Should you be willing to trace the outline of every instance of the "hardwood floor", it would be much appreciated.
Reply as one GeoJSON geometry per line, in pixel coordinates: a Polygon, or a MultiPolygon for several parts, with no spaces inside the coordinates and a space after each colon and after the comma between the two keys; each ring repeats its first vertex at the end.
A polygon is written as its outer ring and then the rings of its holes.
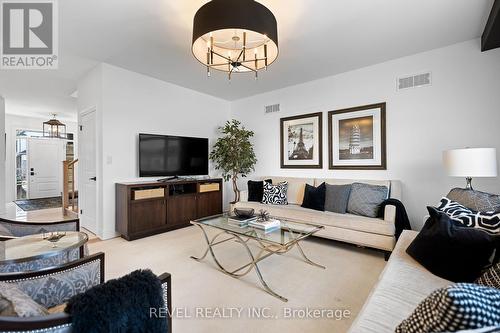
{"type": "Polygon", "coordinates": [[[6,204],[6,212],[0,215],[0,219],[17,222],[30,222],[34,223],[39,222],[41,223],[66,221],[70,221],[78,219],[78,215],[74,212],[68,211],[65,214],[61,208],[54,208],[38,210],[30,211],[24,211],[15,204],[16,203],[11,202],[11,203],[6,204]]]}

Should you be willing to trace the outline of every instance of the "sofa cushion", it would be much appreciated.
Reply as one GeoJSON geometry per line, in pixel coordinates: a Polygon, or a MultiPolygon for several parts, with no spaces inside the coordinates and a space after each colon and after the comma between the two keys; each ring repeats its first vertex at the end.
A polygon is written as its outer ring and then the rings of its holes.
{"type": "Polygon", "coordinates": [[[352,183],[351,190],[349,198],[347,211],[352,214],[370,217],[377,217],[379,208],[383,201],[387,199],[389,195],[389,189],[384,186],[374,185],[362,183],[352,183]]]}
{"type": "Polygon", "coordinates": [[[33,300],[14,284],[0,282],[0,316],[29,317],[43,316],[49,314],[47,310],[33,300]]]}
{"type": "Polygon", "coordinates": [[[412,313],[419,303],[435,290],[453,284],[449,281],[435,276],[408,255],[405,251],[409,244],[411,243],[418,233],[414,231],[404,231],[401,235],[391,256],[385,269],[382,274],[376,287],[372,290],[371,294],[350,329],[349,333],[392,333],[400,323],[412,313]]]}
{"type": "Polygon", "coordinates": [[[394,237],[395,229],[394,223],[389,222],[382,219],[372,218],[349,214],[342,214],[330,212],[322,212],[310,209],[304,208],[298,205],[278,206],[252,202],[237,202],[236,207],[252,208],[256,211],[263,209],[271,214],[272,216],[286,218],[297,221],[347,229],[377,234],[394,237]]]}
{"type": "Polygon", "coordinates": [[[287,199],[288,203],[293,204],[301,205],[303,201],[304,196],[305,186],[307,184],[314,186],[314,179],[306,178],[282,177],[271,177],[273,184],[277,184],[281,182],[287,182],[288,184],[287,199]]]}
{"type": "Polygon", "coordinates": [[[325,207],[324,211],[336,212],[334,213],[346,214],[348,202],[351,189],[351,184],[339,185],[334,185],[326,184],[325,207]]]}
{"type": "Polygon", "coordinates": [[[495,289],[474,284],[468,284],[464,283],[450,286],[436,290],[431,294],[421,303],[417,307],[414,312],[397,327],[395,333],[422,333],[445,332],[455,332],[459,330],[484,328],[494,325],[500,325],[500,290],[495,289]]]}
{"type": "Polygon", "coordinates": [[[408,248],[407,253],[433,273],[446,279],[458,282],[472,282],[478,278],[484,268],[489,264],[498,243],[495,237],[477,229],[461,226],[449,218],[449,216],[432,207],[428,207],[430,216],[419,234],[408,248]]]}
{"type": "Polygon", "coordinates": [[[264,182],[267,182],[272,183],[271,179],[265,179],[267,180],[259,181],[253,181],[249,180],[247,183],[248,189],[248,201],[261,202],[262,202],[263,196],[263,190],[264,182]]]}
{"type": "Polygon", "coordinates": [[[492,211],[500,211],[500,195],[497,195],[479,191],[459,188],[453,188],[447,196],[450,200],[458,202],[466,207],[475,211],[485,212],[492,211]]]}
{"type": "Polygon", "coordinates": [[[500,263],[497,263],[491,267],[480,276],[475,282],[476,283],[481,285],[495,288],[500,289],[500,263]]]}
{"type": "Polygon", "coordinates": [[[317,187],[306,184],[303,203],[302,203],[301,207],[321,211],[325,211],[325,201],[326,187],[325,183],[324,183],[317,187]]]}
{"type": "Polygon", "coordinates": [[[263,196],[262,203],[266,204],[279,205],[288,205],[287,197],[288,183],[286,182],[279,183],[275,185],[265,182],[264,185],[264,191],[263,196]]]}

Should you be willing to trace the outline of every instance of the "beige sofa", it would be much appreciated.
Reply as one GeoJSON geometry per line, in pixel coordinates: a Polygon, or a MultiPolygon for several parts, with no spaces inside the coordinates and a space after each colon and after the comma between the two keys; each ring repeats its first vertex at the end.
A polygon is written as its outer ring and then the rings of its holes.
{"type": "Polygon", "coordinates": [[[395,207],[390,205],[386,206],[384,219],[372,218],[349,214],[341,214],[330,212],[323,212],[301,207],[304,195],[305,184],[317,186],[324,182],[334,185],[346,184],[358,182],[389,187],[389,197],[401,200],[401,182],[392,180],[356,180],[334,179],[297,178],[269,177],[264,177],[260,179],[272,179],[274,185],[283,181],[288,181],[288,199],[289,205],[279,206],[247,201],[248,191],[242,191],[240,201],[235,204],[233,208],[253,208],[257,212],[262,209],[277,217],[288,218],[301,222],[312,223],[323,225],[324,229],[315,235],[321,237],[373,248],[389,252],[393,250],[395,243],[395,207]]]}
{"type": "Polygon", "coordinates": [[[418,233],[414,231],[404,231],[399,240],[383,272],[380,276],[379,281],[371,293],[367,301],[348,332],[353,333],[390,333],[394,332],[396,327],[413,312],[417,305],[433,292],[438,289],[452,284],[452,282],[435,276],[409,256],[405,251],[418,233]]]}

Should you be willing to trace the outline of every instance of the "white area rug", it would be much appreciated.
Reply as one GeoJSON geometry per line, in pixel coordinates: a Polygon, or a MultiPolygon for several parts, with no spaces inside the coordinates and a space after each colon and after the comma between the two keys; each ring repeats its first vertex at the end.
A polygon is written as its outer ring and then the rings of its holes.
{"type": "MultiPolygon", "coordinates": [[[[254,271],[239,280],[219,272],[209,253],[202,263],[189,259],[191,255],[199,256],[205,250],[205,242],[199,229],[190,227],[130,242],[120,238],[104,241],[92,242],[89,246],[91,253],[102,251],[106,253],[106,279],[119,277],[139,268],[150,268],[157,274],[167,272],[172,274],[172,302],[174,309],[173,331],[185,333],[222,332],[280,332],[293,333],[297,332],[338,333],[346,332],[359,312],[385,265],[382,253],[318,238],[311,238],[301,243],[304,250],[311,260],[326,266],[326,270],[309,265],[302,261],[297,249],[280,256],[272,256],[259,264],[265,280],[272,289],[290,300],[286,304],[263,291],[254,271]]],[[[228,268],[237,268],[248,261],[244,247],[234,242],[228,242],[217,249],[217,255],[228,268]]]]}

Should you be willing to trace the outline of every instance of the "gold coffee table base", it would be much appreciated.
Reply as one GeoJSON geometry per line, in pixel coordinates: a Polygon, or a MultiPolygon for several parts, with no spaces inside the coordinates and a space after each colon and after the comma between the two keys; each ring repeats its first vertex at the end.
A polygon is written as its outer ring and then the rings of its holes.
{"type": "Polygon", "coordinates": [[[288,252],[296,246],[305,262],[311,265],[324,269],[327,267],[318,264],[310,260],[305,254],[299,243],[303,238],[298,238],[282,246],[274,243],[268,243],[261,239],[258,239],[251,236],[246,236],[225,230],[218,233],[210,239],[204,227],[205,224],[194,221],[192,223],[200,228],[207,244],[207,247],[203,255],[200,257],[191,256],[192,259],[199,261],[203,260],[209,252],[220,270],[224,273],[234,278],[241,278],[249,273],[254,269],[263,287],[266,292],[284,302],[288,302],[288,299],[274,292],[268,285],[264,279],[259,268],[258,263],[263,260],[275,254],[283,254],[288,252]],[[234,240],[245,248],[250,260],[250,262],[232,271],[226,270],[217,258],[213,250],[213,247],[232,240],[234,240]],[[259,247],[261,249],[255,257],[247,244],[250,240],[255,240],[259,247]],[[223,235],[228,235],[229,237],[221,240],[217,240],[223,235]]]}

